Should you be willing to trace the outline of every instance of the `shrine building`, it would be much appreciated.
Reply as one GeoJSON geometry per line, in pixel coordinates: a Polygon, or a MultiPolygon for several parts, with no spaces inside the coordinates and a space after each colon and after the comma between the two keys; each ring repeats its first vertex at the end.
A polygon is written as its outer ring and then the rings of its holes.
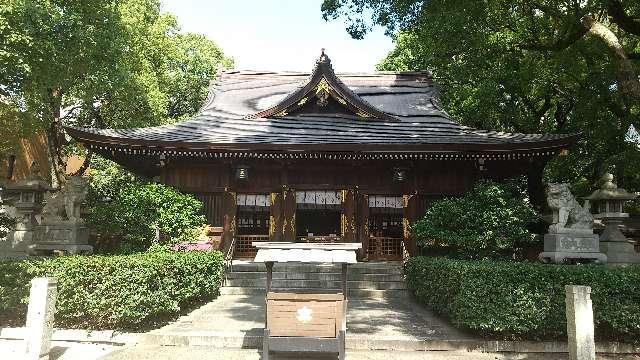
{"type": "Polygon", "coordinates": [[[255,256],[254,241],[319,242],[362,242],[364,260],[396,260],[416,253],[417,247],[409,232],[409,224],[423,215],[430,203],[442,197],[463,194],[480,178],[502,179],[527,174],[530,183],[540,182],[543,168],[549,159],[573,145],[577,135],[506,133],[474,129],[456,124],[437,104],[437,89],[428,72],[392,72],[335,74],[329,59],[323,52],[311,73],[228,71],[211,83],[209,96],[199,113],[189,120],[157,127],[122,129],[65,128],[70,135],[88,148],[138,174],[153,178],[202,199],[209,224],[223,227],[223,247],[232,248],[236,258],[255,256]]]}

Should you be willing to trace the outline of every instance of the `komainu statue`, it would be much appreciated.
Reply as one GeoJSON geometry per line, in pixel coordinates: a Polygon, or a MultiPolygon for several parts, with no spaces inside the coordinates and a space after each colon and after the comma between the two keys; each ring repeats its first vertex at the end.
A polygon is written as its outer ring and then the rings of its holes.
{"type": "Polygon", "coordinates": [[[55,223],[63,221],[66,216],[64,216],[64,200],[61,192],[52,193],[54,192],[47,192],[44,196],[44,205],[42,209],[42,215],[43,223],[55,223]]]}
{"type": "Polygon", "coordinates": [[[581,206],[570,191],[569,184],[563,183],[550,183],[547,188],[547,202],[550,209],[553,213],[552,223],[548,228],[549,233],[544,236],[544,251],[539,255],[539,259],[546,262],[551,261],[559,263],[569,260],[587,260],[599,262],[606,262],[607,258],[599,249],[599,236],[593,233],[593,218],[587,207],[581,206]]]}
{"type": "Polygon", "coordinates": [[[564,183],[550,183],[547,188],[547,200],[549,208],[553,211],[553,222],[549,228],[549,233],[555,233],[572,232],[576,230],[583,230],[591,234],[593,227],[593,218],[588,209],[580,205],[576,200],[569,188],[569,184],[564,183]]]}
{"type": "Polygon", "coordinates": [[[58,251],[69,253],[91,253],[93,249],[88,243],[89,231],[81,217],[81,207],[87,196],[88,190],[88,183],[80,177],[70,177],[61,191],[45,194],[45,204],[42,210],[42,224],[36,228],[35,243],[29,246],[29,250],[32,254],[45,255],[58,251]]]}
{"type": "Polygon", "coordinates": [[[81,215],[81,207],[87,196],[88,190],[88,185],[86,181],[80,177],[75,176],[69,178],[63,191],[64,199],[64,206],[67,219],[72,222],[82,222],[81,215]]]}
{"type": "Polygon", "coordinates": [[[58,192],[45,194],[45,204],[42,210],[43,223],[57,223],[67,221],[73,223],[81,223],[81,207],[86,198],[88,191],[88,185],[85,180],[79,177],[70,177],[63,190],[58,192]]]}

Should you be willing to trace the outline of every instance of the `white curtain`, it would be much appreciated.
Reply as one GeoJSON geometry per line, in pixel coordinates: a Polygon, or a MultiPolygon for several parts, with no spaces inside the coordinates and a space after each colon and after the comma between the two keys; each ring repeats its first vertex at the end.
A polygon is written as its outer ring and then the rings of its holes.
{"type": "Polygon", "coordinates": [[[373,195],[369,195],[369,207],[376,208],[403,208],[403,202],[401,196],[395,196],[373,195]]]}
{"type": "Polygon", "coordinates": [[[265,207],[271,205],[271,200],[269,194],[237,194],[237,205],[246,206],[261,206],[265,207]]]}
{"type": "Polygon", "coordinates": [[[342,202],[340,194],[340,191],[296,191],[296,203],[301,204],[310,204],[333,205],[340,205],[342,202]]]}

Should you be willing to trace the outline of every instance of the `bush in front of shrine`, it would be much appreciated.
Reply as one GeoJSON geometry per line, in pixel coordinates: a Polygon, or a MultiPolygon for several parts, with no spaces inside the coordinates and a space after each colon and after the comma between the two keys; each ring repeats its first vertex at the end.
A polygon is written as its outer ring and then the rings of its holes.
{"type": "Polygon", "coordinates": [[[430,253],[438,253],[459,258],[476,259],[519,256],[519,249],[534,242],[534,235],[528,228],[540,218],[527,199],[523,188],[515,181],[502,184],[487,180],[481,180],[476,183],[472,190],[457,198],[446,198],[435,202],[426,212],[424,217],[412,226],[412,230],[417,239],[419,245],[430,253]]]}
{"type": "Polygon", "coordinates": [[[172,252],[158,248],[143,253],[113,256],[70,256],[6,261],[0,262],[0,326],[24,326],[31,278],[42,276],[52,276],[58,280],[58,292],[54,327],[67,328],[130,330],[152,327],[175,318],[186,309],[217,296],[223,275],[223,255],[217,251],[172,252]]]}
{"type": "Polygon", "coordinates": [[[564,285],[586,285],[592,288],[591,296],[593,303],[596,339],[638,343],[640,338],[640,266],[618,267],[607,267],[600,265],[550,265],[539,263],[482,260],[474,261],[427,257],[412,257],[405,265],[407,284],[421,302],[438,313],[447,316],[456,327],[471,331],[475,334],[500,339],[553,340],[566,339],[565,294],[564,285]]]}
{"type": "Polygon", "coordinates": [[[161,235],[160,243],[176,243],[182,241],[194,241],[207,220],[202,213],[203,203],[189,194],[184,194],[169,186],[151,182],[135,176],[111,161],[99,158],[93,162],[90,175],[89,211],[86,217],[90,226],[100,237],[115,237],[121,240],[120,251],[126,253],[146,250],[153,245],[157,237],[157,230],[161,235]]]}

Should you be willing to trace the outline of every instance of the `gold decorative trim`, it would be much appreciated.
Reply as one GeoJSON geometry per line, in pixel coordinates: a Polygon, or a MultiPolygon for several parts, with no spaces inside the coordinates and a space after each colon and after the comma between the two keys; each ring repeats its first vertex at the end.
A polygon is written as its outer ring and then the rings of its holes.
{"type": "Polygon", "coordinates": [[[409,239],[411,235],[409,219],[405,218],[403,218],[403,235],[404,239],[409,239]]]}

